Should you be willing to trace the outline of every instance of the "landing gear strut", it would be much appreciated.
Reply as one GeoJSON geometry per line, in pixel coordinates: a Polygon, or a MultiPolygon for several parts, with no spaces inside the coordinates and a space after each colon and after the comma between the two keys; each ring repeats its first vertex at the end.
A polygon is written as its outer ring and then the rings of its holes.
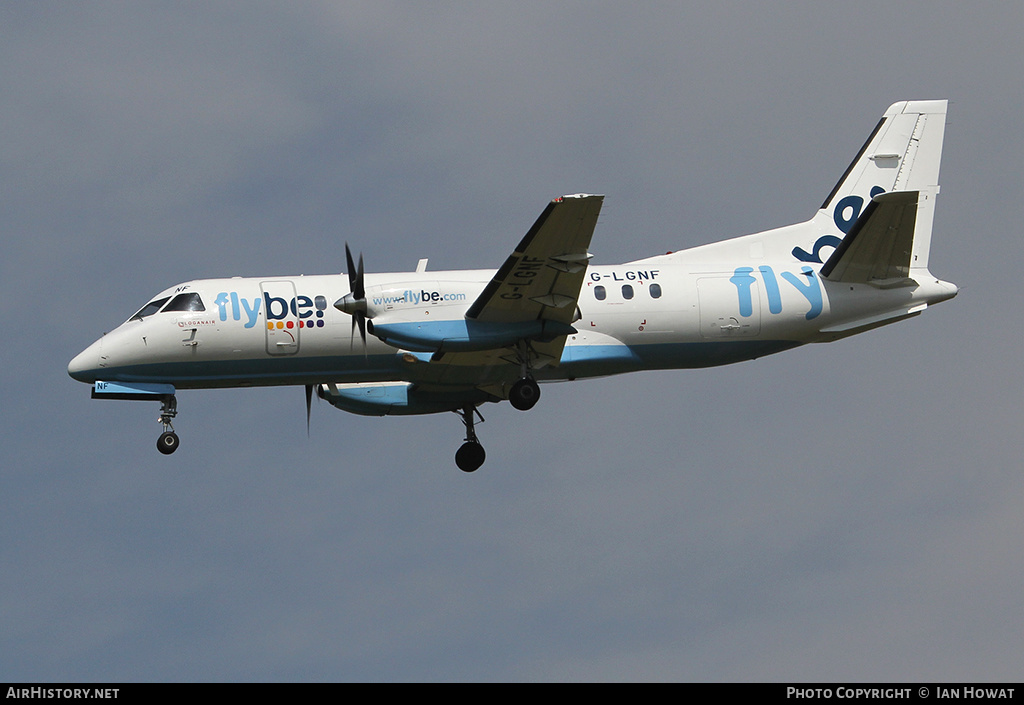
{"type": "Polygon", "coordinates": [[[162,403],[160,416],[158,422],[163,425],[164,431],[159,437],[157,443],[157,448],[163,454],[168,455],[176,451],[180,443],[179,438],[173,429],[171,419],[177,414],[176,405],[176,398],[173,394],[162,398],[162,403]]]}
{"type": "Polygon", "coordinates": [[[482,423],[484,419],[474,405],[468,405],[463,409],[455,412],[460,416],[466,428],[466,436],[464,444],[458,450],[455,457],[456,463],[459,469],[468,473],[474,472],[484,463],[486,456],[485,450],[478,440],[475,431],[475,418],[477,415],[482,423]]]}

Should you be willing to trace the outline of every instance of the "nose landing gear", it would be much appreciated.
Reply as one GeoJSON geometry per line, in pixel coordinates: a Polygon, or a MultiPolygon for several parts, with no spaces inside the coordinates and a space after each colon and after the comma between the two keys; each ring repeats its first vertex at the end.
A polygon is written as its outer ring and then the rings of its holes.
{"type": "Polygon", "coordinates": [[[98,381],[93,384],[92,399],[161,401],[161,410],[158,422],[163,425],[163,433],[158,437],[157,448],[162,454],[169,455],[179,447],[179,439],[173,428],[171,420],[177,415],[175,389],[173,385],[152,383],[133,383],[98,381]]]}
{"type": "Polygon", "coordinates": [[[162,397],[161,413],[158,422],[163,425],[164,430],[159,437],[157,443],[157,448],[161,454],[169,455],[176,451],[180,443],[179,438],[173,429],[171,419],[177,414],[176,405],[176,397],[173,395],[162,397]]]}

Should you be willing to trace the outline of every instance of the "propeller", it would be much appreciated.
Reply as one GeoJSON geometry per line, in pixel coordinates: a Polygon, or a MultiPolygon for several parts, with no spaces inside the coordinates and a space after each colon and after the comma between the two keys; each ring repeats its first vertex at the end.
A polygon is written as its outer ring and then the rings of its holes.
{"type": "Polygon", "coordinates": [[[365,353],[366,347],[366,330],[367,304],[365,294],[363,257],[360,255],[357,269],[347,242],[345,246],[350,292],[336,302],[334,306],[340,310],[352,316],[352,340],[354,341],[355,330],[358,326],[365,353]]]}
{"type": "Polygon", "coordinates": [[[306,384],[305,388],[306,416],[307,426],[307,438],[310,434],[310,426],[311,408],[313,389],[313,385],[306,384]]]}

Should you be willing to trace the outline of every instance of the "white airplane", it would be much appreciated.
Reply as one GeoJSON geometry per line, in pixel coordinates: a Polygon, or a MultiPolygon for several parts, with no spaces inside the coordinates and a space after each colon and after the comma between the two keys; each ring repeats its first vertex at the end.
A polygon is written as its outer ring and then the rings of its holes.
{"type": "Polygon", "coordinates": [[[516,409],[529,410],[539,400],[539,381],[571,380],[645,370],[709,367],[748,360],[814,342],[832,341],[921,314],[928,306],[954,297],[959,289],[929,273],[928,262],[947,101],[911,101],[892,104],[813,218],[803,223],[618,265],[591,266],[589,248],[604,196],[576,194],[553,199],[499,270],[428,272],[423,259],[413,273],[365,274],[361,255],[357,266],[346,244],[347,275],[279,276],[188,281],[164,290],[121,325],[92,344],[69,363],[70,377],[91,384],[93,398],[161,401],[159,451],[170,455],[180,444],[172,426],[178,389],[284,385],[305,385],[307,426],[313,392],[339,409],[363,415],[459,413],[467,433],[455,459],[461,470],[473,473],[486,459],[474,429],[480,404],[508,400],[516,409]]]}

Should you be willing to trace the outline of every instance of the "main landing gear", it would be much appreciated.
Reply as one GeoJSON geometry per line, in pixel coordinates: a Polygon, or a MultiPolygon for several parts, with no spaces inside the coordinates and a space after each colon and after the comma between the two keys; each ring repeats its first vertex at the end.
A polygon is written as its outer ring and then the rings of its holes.
{"type": "Polygon", "coordinates": [[[171,419],[177,414],[176,405],[176,397],[173,395],[162,397],[162,403],[160,416],[158,422],[163,425],[164,431],[159,437],[157,443],[157,448],[162,454],[169,455],[176,451],[180,443],[179,438],[173,429],[171,419]]]}
{"type": "Polygon", "coordinates": [[[474,405],[468,405],[463,409],[455,412],[460,416],[466,428],[466,437],[464,443],[457,452],[455,458],[458,468],[464,472],[471,473],[478,469],[485,461],[486,455],[484,448],[480,443],[475,432],[475,417],[479,417],[480,422],[484,422],[484,419],[474,405]]]}
{"type": "Polygon", "coordinates": [[[521,411],[529,410],[535,406],[540,396],[540,389],[538,383],[531,377],[526,376],[514,383],[509,391],[509,401],[514,408],[521,411]]]}
{"type": "Polygon", "coordinates": [[[520,341],[515,350],[516,357],[520,367],[520,378],[510,388],[508,398],[512,406],[518,410],[524,411],[534,408],[540,396],[540,388],[533,376],[533,361],[536,356],[530,345],[527,341],[520,341]]]}
{"type": "MultiPolygon", "coordinates": [[[[467,473],[472,473],[482,466],[486,457],[486,453],[479,441],[475,431],[475,424],[478,417],[481,423],[485,420],[475,405],[467,405],[463,409],[455,411],[460,417],[466,429],[466,436],[465,441],[456,454],[455,458],[457,467],[467,473]]],[[[509,391],[509,400],[513,407],[519,410],[524,411],[531,409],[539,401],[540,391],[538,383],[530,376],[526,376],[514,383],[509,391]]]]}
{"type": "MultiPolygon", "coordinates": [[[[520,341],[515,348],[515,356],[520,368],[520,377],[508,390],[508,400],[515,409],[525,411],[532,409],[540,399],[540,388],[533,376],[533,361],[536,355],[527,341],[520,341]]],[[[474,405],[467,405],[463,409],[454,411],[460,416],[467,431],[465,441],[456,454],[456,463],[460,470],[469,473],[476,471],[484,462],[486,454],[475,433],[475,417],[479,416],[480,422],[485,421],[474,405]]]]}

